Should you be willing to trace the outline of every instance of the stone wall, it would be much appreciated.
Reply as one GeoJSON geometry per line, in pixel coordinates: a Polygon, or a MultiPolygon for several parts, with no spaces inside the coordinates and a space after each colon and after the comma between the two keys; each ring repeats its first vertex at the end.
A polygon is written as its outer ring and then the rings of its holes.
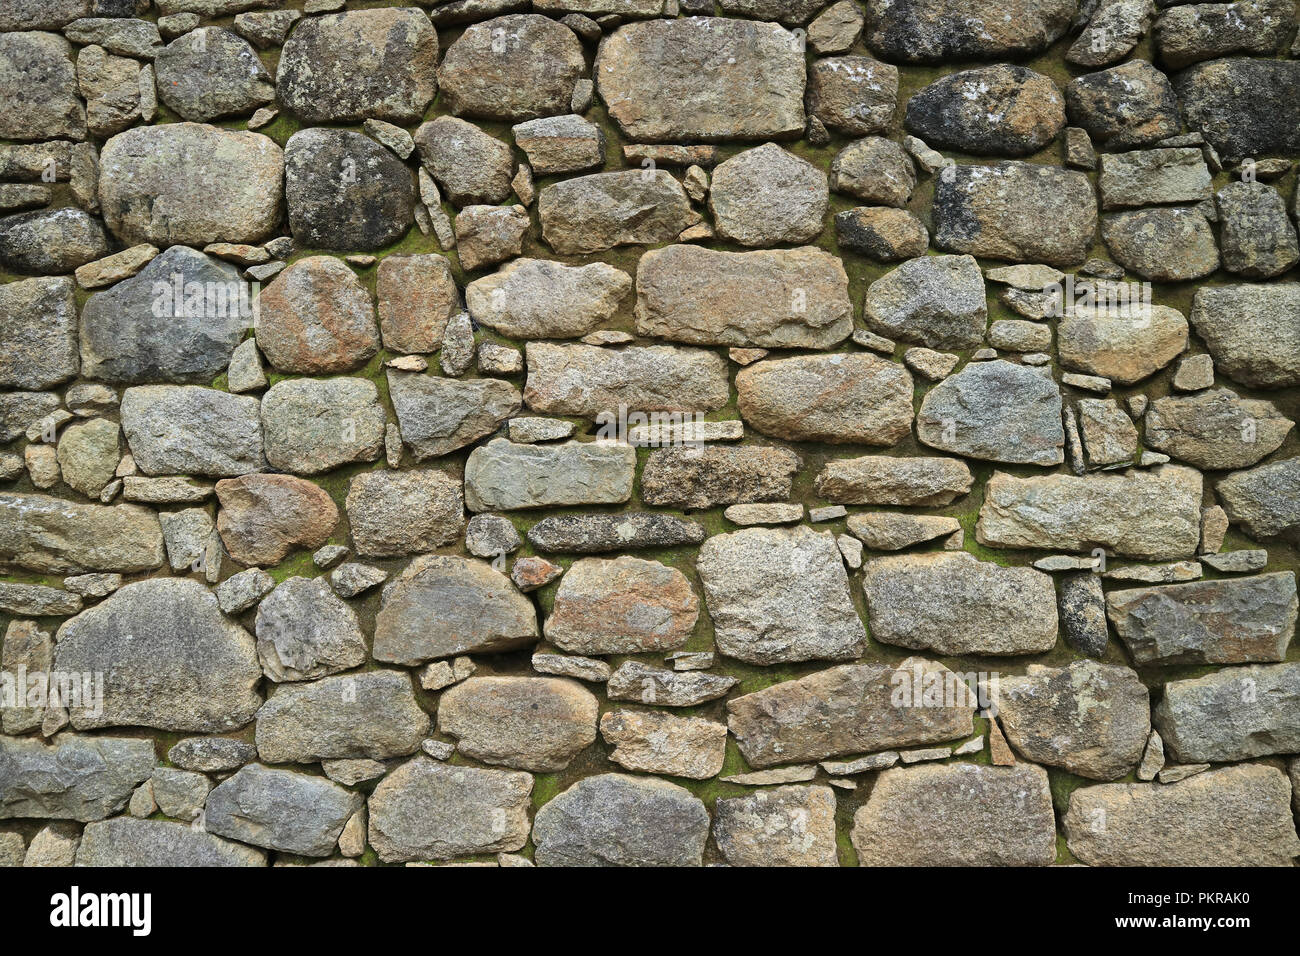
{"type": "Polygon", "coordinates": [[[1300,853],[1291,801],[1300,750],[1300,654],[1293,648],[1300,521],[1300,294],[1293,157],[1300,149],[1300,80],[1294,0],[1188,5],[1129,0],[419,0],[0,0],[0,611],[0,863],[260,865],[301,864],[1291,864],[1300,853]]]}

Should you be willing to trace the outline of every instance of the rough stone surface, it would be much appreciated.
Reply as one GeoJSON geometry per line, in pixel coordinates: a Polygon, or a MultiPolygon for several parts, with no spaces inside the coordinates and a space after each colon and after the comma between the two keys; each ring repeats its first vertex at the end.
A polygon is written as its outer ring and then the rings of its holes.
{"type": "Polygon", "coordinates": [[[924,139],[932,147],[955,149],[967,153],[1006,156],[1021,156],[1036,152],[1056,137],[1065,126],[1065,104],[1062,95],[1050,79],[1023,67],[998,65],[950,74],[915,94],[908,100],[905,123],[908,130],[924,139]]]}
{"type": "Polygon", "coordinates": [[[1055,465],[1063,462],[1064,437],[1060,394],[1054,383],[1023,366],[1003,361],[972,363],[960,372],[945,379],[926,394],[916,418],[918,440],[939,450],[980,459],[1019,464],[1055,465]]]}
{"type": "Polygon", "coordinates": [[[278,382],[267,391],[261,402],[261,424],[264,432],[266,459],[272,467],[301,475],[317,475],[348,463],[378,460],[383,447],[385,417],[376,385],[367,379],[347,377],[320,379],[288,379],[278,382]]]}
{"type": "Polygon", "coordinates": [[[465,289],[466,307],[475,322],[511,337],[520,339],[581,337],[599,328],[613,317],[631,290],[633,281],[625,272],[601,262],[574,267],[547,260],[521,258],[508,263],[495,273],[473,281],[465,289]]]}
{"type": "Polygon", "coordinates": [[[1194,296],[1190,320],[1197,334],[1204,340],[1217,368],[1235,381],[1257,388],[1279,388],[1300,385],[1300,324],[1294,320],[1295,309],[1300,302],[1300,283],[1277,283],[1267,285],[1253,284],[1198,288],[1194,296]]]}
{"type": "Polygon", "coordinates": [[[320,778],[254,764],[244,768],[217,786],[208,797],[203,822],[210,833],[269,849],[314,857],[329,856],[335,849],[340,835],[349,818],[362,807],[363,797],[320,778]]]}
{"type": "Polygon", "coordinates": [[[485,763],[541,772],[553,772],[565,769],[577,753],[596,740],[597,699],[578,683],[566,679],[522,677],[474,677],[443,692],[438,709],[438,730],[456,738],[459,752],[485,763]]]}

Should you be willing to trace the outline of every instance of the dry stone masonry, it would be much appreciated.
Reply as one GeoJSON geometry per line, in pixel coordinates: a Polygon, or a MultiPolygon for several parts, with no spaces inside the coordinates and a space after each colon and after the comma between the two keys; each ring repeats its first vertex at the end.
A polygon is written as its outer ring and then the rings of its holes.
{"type": "Polygon", "coordinates": [[[491,864],[504,866],[1293,865],[1300,856],[1300,650],[1294,643],[1300,558],[1300,189],[1300,49],[1294,0],[272,0],[0,0],[0,652],[0,865],[209,866],[491,864]]]}

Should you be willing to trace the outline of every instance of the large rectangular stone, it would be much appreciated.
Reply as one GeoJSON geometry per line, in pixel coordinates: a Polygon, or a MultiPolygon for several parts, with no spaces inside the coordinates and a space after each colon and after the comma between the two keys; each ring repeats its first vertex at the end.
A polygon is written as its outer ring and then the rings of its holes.
{"type": "Polygon", "coordinates": [[[569,506],[588,504],[621,504],[631,497],[636,461],[636,451],[632,446],[620,443],[571,441],[554,445],[519,445],[504,439],[495,439],[471,452],[465,466],[465,495],[467,508],[474,512],[569,506]]]}
{"type": "Polygon", "coordinates": [[[35,571],[67,574],[88,571],[113,571],[127,573],[153,570],[161,566],[164,559],[163,535],[156,513],[148,508],[128,504],[110,506],[79,503],[36,494],[2,493],[0,497],[0,565],[11,565],[35,571]]]}

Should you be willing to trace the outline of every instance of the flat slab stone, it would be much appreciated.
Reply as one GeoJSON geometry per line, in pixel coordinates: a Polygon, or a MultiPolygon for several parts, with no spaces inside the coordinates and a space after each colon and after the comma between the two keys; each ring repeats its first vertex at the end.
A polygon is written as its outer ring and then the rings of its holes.
{"type": "Polygon", "coordinates": [[[446,455],[498,430],[501,424],[521,409],[521,393],[508,382],[492,379],[462,380],[391,370],[387,374],[390,398],[397,418],[403,443],[411,450],[416,461],[422,461],[446,455]]]}
{"type": "Polygon", "coordinates": [[[0,819],[18,818],[65,819],[85,822],[104,818],[122,811],[136,787],[152,775],[155,763],[153,745],[150,739],[82,736],[64,733],[49,745],[38,739],[0,736],[0,819]]]}
{"type": "Polygon", "coordinates": [[[722,769],[725,757],[727,725],[696,717],[680,717],[657,710],[624,710],[607,711],[600,719],[600,735],[611,748],[610,761],[630,770],[703,780],[716,776],[722,769]]]}
{"type": "Polygon", "coordinates": [[[172,731],[213,732],[233,730],[249,724],[262,702],[259,686],[262,677],[253,636],[223,616],[214,595],[194,579],[156,578],[125,585],[101,602],[63,623],[56,636],[55,670],[71,673],[103,673],[103,707],[70,707],[71,725],[78,730],[117,726],[146,727],[172,731]]]}
{"type": "Polygon", "coordinates": [[[1194,582],[1108,592],[1106,613],[1137,664],[1228,664],[1282,661],[1295,630],[1297,607],[1295,575],[1288,571],[1248,577],[1194,582]]]}
{"type": "Polygon", "coordinates": [[[652,706],[689,707],[722,697],[739,682],[737,678],[694,671],[680,672],[652,666],[636,661],[626,661],[608,677],[606,690],[610,700],[629,700],[652,706]]]}
{"type": "Polygon", "coordinates": [[[737,447],[707,446],[702,447],[672,446],[653,450],[642,471],[641,496],[645,504],[684,508],[709,508],[719,505],[782,500],[790,496],[793,476],[801,466],[802,460],[790,449],[768,446],[750,445],[737,447]]]}
{"type": "Polygon", "coordinates": [[[465,500],[469,510],[476,512],[593,504],[621,504],[631,497],[636,456],[635,449],[628,445],[597,442],[588,443],[573,441],[552,445],[518,445],[503,439],[495,439],[471,452],[465,467],[465,500]]]}
{"type": "Polygon", "coordinates": [[[848,295],[847,275],[839,259],[815,247],[735,253],[714,251],[691,245],[674,245],[644,253],[637,268],[636,333],[694,344],[778,348],[828,348],[846,339],[852,330],[852,309],[848,295]],[[749,306],[738,316],[735,302],[744,300],[749,306]]]}
{"type": "Polygon", "coordinates": [[[747,762],[755,768],[942,742],[971,735],[976,696],[957,675],[939,663],[911,657],[896,667],[876,662],[831,667],[798,679],[779,682],[757,692],[727,700],[728,724],[747,762]],[[893,698],[897,691],[905,701],[920,701],[926,687],[942,691],[929,706],[898,706],[893,698]],[[811,722],[806,716],[816,713],[819,717],[811,722]]]}
{"type": "Polygon", "coordinates": [[[564,771],[574,757],[596,739],[598,707],[596,698],[577,681],[559,678],[501,676],[497,677],[473,677],[444,691],[439,701],[437,730],[456,738],[459,752],[485,763],[538,772],[564,771]]]}
{"type": "Polygon", "coordinates": [[[756,664],[786,663],[809,660],[848,660],[862,656],[866,633],[850,598],[847,575],[833,535],[799,526],[788,528],[750,528],[709,538],[701,547],[696,564],[715,631],[715,646],[725,655],[756,664]]]}
{"type": "Polygon", "coordinates": [[[538,550],[552,552],[597,553],[648,548],[662,548],[701,544],[707,536],[704,527],[696,522],[655,512],[624,512],[615,514],[549,515],[527,530],[528,541],[538,550]]]}
{"type": "Polygon", "coordinates": [[[868,512],[848,516],[847,525],[849,532],[862,541],[868,548],[878,551],[895,551],[953,534],[961,529],[959,520],[952,517],[883,512],[868,512]]]}
{"type": "Polygon", "coordinates": [[[1182,466],[1166,465],[1157,468],[1123,474],[1095,474],[1084,477],[1057,475],[1020,478],[997,471],[988,482],[976,529],[977,540],[985,546],[1080,551],[1101,547],[1122,555],[1149,560],[1171,560],[1193,556],[1198,545],[1202,481],[1200,473],[1182,466]]]}
{"type": "Polygon", "coordinates": [[[634,142],[662,142],[784,138],[801,133],[805,127],[804,102],[805,70],[801,44],[795,41],[794,35],[777,24],[710,17],[692,17],[625,24],[601,42],[593,69],[597,92],[625,138],[634,142]]]}
{"type": "Polygon", "coordinates": [[[437,92],[436,68],[440,49],[436,32],[422,11],[412,8],[356,10],[304,18],[290,34],[281,53],[276,80],[276,94],[280,103],[307,124],[351,123],[371,118],[400,123],[417,123],[437,92]]]}
{"type": "Polygon", "coordinates": [[[675,240],[681,233],[701,220],[701,215],[692,208],[687,194],[675,178],[665,171],[633,170],[597,173],[560,180],[542,188],[538,195],[537,206],[543,237],[553,250],[560,255],[582,255],[626,245],[666,243],[675,240]]]}
{"type": "Polygon", "coordinates": [[[535,642],[539,635],[536,612],[530,600],[513,587],[509,579],[485,561],[450,555],[421,555],[384,589],[381,607],[375,619],[373,654],[376,660],[410,666],[457,655],[512,650],[535,642]]]}
{"type": "Polygon", "coordinates": [[[816,493],[827,500],[841,504],[871,504],[905,506],[940,506],[948,504],[969,492],[974,480],[968,466],[961,459],[876,456],[865,456],[860,458],[829,460],[814,481],[816,493]]]}
{"type": "Polygon", "coordinates": [[[147,508],[130,504],[108,506],[73,502],[38,494],[0,493],[0,558],[5,564],[45,573],[117,572],[128,573],[153,570],[161,566],[165,557],[162,531],[156,512],[147,508]]]}
{"type": "Polygon", "coordinates": [[[1055,646],[1058,628],[1055,590],[1050,576],[1030,568],[1005,567],[991,562],[982,562],[964,551],[880,557],[866,562],[863,580],[872,637],[882,642],[945,655],[977,654],[1002,656],[1045,652],[1055,646]]]}
{"type": "Polygon", "coordinates": [[[719,799],[715,805],[714,837],[726,861],[733,866],[838,866],[835,818],[836,803],[833,789],[825,786],[781,786],[733,798],[719,799]]]}
{"type": "Polygon", "coordinates": [[[1099,308],[1076,308],[1060,319],[1057,329],[1058,354],[1062,365],[1066,368],[1105,377],[1119,384],[1133,384],[1153,374],[1186,350],[1188,341],[1188,322],[1181,313],[1167,306],[1147,305],[1134,310],[1099,308]]]}
{"type": "Polygon", "coordinates": [[[1076,660],[1064,668],[1031,666],[1026,676],[999,677],[993,696],[1001,726],[1014,749],[1031,762],[1065,769],[1074,774],[1098,780],[1116,780],[1134,769],[1142,757],[1150,730],[1150,696],[1136,673],[1128,667],[1076,660]]]}
{"type": "Polygon", "coordinates": [[[730,398],[727,361],[713,351],[667,346],[637,346],[615,349],[579,344],[565,345],[530,341],[526,352],[528,373],[523,399],[532,410],[549,414],[592,418],[617,417],[621,409],[644,412],[673,411],[708,412],[725,406],[730,398]]]}
{"type": "Polygon", "coordinates": [[[442,860],[473,854],[517,851],[527,842],[529,829],[528,812],[534,777],[527,773],[449,765],[419,756],[397,768],[380,782],[369,799],[369,842],[383,862],[442,860]]]}
{"type": "Polygon", "coordinates": [[[1300,744],[1300,663],[1284,663],[1225,668],[1197,678],[1167,682],[1162,699],[1153,711],[1153,722],[1165,743],[1166,752],[1180,762],[1226,762],[1295,751],[1300,744]]]}
{"type": "Polygon", "coordinates": [[[1300,458],[1291,458],[1258,466],[1254,468],[1233,473],[1218,483],[1216,490],[1229,517],[1246,528],[1252,537],[1264,539],[1278,537],[1293,540],[1300,540],[1300,458]]]}
{"type": "Polygon", "coordinates": [[[861,866],[894,866],[1049,865],[1056,859],[1056,831],[1047,772],[1030,763],[1007,767],[957,763],[893,768],[881,772],[866,803],[854,815],[851,838],[861,866]]]}
{"type": "Polygon", "coordinates": [[[265,851],[227,840],[186,824],[155,820],[143,820],[124,816],[88,824],[83,833],[76,857],[76,866],[83,867],[257,867],[268,865],[265,851]]]}
{"type": "Polygon", "coordinates": [[[747,423],[762,433],[787,440],[891,446],[910,434],[912,420],[913,378],[903,366],[867,353],[837,354],[822,356],[809,356],[756,362],[736,374],[738,411],[747,423]]]}
{"type": "Polygon", "coordinates": [[[709,815],[702,802],[683,787],[657,778],[608,773],[582,779],[544,805],[535,815],[532,838],[536,848],[535,862],[539,866],[701,866],[709,829],[709,815]]]}
{"type": "Polygon", "coordinates": [[[1074,789],[1062,821],[1069,849],[1082,863],[1099,866],[1292,866],[1300,848],[1289,806],[1290,788],[1284,772],[1266,765],[1246,764],[1207,771],[1172,785],[1152,783],[1108,784],[1074,789]],[[1215,840],[1205,840],[1205,833],[1217,834],[1215,840]]]}
{"type": "Polygon", "coordinates": [[[545,623],[545,638],[563,650],[580,654],[627,654],[674,650],[685,644],[693,632],[699,615],[699,600],[683,572],[661,563],[622,555],[614,559],[584,558],[575,562],[565,574],[555,594],[552,609],[545,623]]]}

